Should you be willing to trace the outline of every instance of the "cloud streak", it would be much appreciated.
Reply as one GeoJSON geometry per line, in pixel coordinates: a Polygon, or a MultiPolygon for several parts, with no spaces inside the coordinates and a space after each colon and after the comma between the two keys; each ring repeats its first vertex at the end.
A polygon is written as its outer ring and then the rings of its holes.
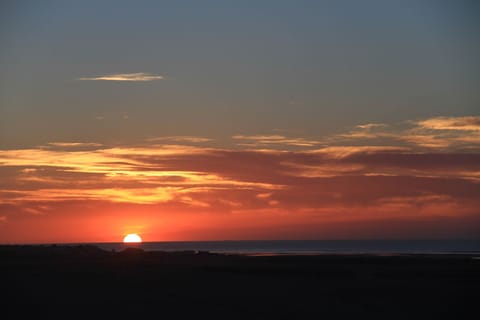
{"type": "Polygon", "coordinates": [[[163,137],[158,137],[148,138],[147,141],[156,142],[163,142],[167,141],[185,143],[201,143],[210,142],[214,140],[209,138],[204,137],[190,136],[165,136],[163,137]]]}
{"type": "Polygon", "coordinates": [[[112,81],[135,82],[145,82],[159,80],[164,80],[165,78],[164,76],[147,73],[139,72],[141,73],[129,73],[113,74],[105,75],[90,77],[81,77],[76,80],[89,81],[112,81]]]}
{"type": "Polygon", "coordinates": [[[87,147],[100,147],[103,145],[99,143],[87,142],[49,142],[48,145],[56,147],[72,148],[87,147]]]}
{"type": "Polygon", "coordinates": [[[298,147],[311,147],[319,144],[319,141],[311,140],[299,137],[295,138],[291,138],[281,135],[235,135],[231,137],[235,140],[240,141],[237,145],[246,146],[253,146],[251,147],[260,146],[280,146],[282,145],[298,147]]]}
{"type": "Polygon", "coordinates": [[[474,131],[480,131],[480,116],[469,116],[467,117],[437,117],[420,121],[417,122],[417,125],[423,128],[437,130],[451,130],[474,131]]]}
{"type": "Polygon", "coordinates": [[[420,120],[403,122],[391,125],[371,123],[363,125],[358,125],[352,130],[329,138],[331,143],[339,143],[344,144],[353,140],[357,144],[372,144],[372,142],[393,145],[403,144],[411,148],[434,149],[447,151],[458,150],[480,150],[480,116],[467,116],[465,117],[436,117],[420,120]]]}

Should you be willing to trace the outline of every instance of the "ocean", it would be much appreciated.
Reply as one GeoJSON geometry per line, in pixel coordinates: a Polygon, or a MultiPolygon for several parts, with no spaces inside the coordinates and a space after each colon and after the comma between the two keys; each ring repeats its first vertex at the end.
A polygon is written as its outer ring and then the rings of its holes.
{"type": "Polygon", "coordinates": [[[193,241],[171,242],[146,242],[139,244],[109,243],[92,243],[105,250],[112,251],[120,251],[128,247],[140,248],[146,251],[206,251],[216,253],[223,253],[257,255],[307,254],[374,254],[378,255],[401,254],[474,254],[480,253],[480,239],[478,240],[295,240],[231,241],[193,241]]]}

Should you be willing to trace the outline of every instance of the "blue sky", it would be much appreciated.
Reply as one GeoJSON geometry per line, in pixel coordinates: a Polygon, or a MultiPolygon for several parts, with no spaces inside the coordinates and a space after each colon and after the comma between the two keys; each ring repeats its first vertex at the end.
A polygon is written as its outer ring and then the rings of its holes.
{"type": "Polygon", "coordinates": [[[236,134],[267,134],[279,129],[316,137],[343,131],[360,123],[375,122],[395,122],[439,116],[461,116],[475,114],[478,109],[479,44],[476,37],[478,5],[473,1],[45,1],[2,1],[0,29],[0,107],[1,141],[4,146],[28,146],[59,140],[118,142],[132,142],[149,137],[167,135],[196,135],[220,138],[236,134]],[[140,72],[162,75],[163,80],[147,82],[79,81],[81,77],[140,72]]]}

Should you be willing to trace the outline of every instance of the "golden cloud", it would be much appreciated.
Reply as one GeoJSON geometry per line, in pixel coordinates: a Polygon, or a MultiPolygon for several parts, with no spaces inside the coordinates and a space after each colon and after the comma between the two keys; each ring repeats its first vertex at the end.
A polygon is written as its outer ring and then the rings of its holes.
{"type": "Polygon", "coordinates": [[[439,130],[451,130],[474,131],[480,131],[480,116],[467,116],[465,117],[440,117],[432,118],[416,122],[418,126],[428,129],[439,130]]]}
{"type": "Polygon", "coordinates": [[[113,74],[105,75],[90,77],[84,77],[78,78],[78,80],[87,81],[116,81],[139,82],[145,82],[147,81],[162,80],[166,78],[164,76],[147,73],[139,72],[141,73],[127,73],[113,74]]]}

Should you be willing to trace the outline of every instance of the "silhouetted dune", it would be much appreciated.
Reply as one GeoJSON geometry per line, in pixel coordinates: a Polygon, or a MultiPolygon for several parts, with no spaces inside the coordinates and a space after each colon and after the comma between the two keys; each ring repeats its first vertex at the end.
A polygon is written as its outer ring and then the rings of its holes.
{"type": "Polygon", "coordinates": [[[5,257],[8,256],[13,256],[17,257],[21,256],[25,257],[30,256],[38,256],[42,257],[49,256],[83,256],[90,257],[107,255],[107,252],[95,246],[91,245],[74,245],[70,246],[60,245],[0,245],[0,255],[5,257]]]}
{"type": "Polygon", "coordinates": [[[144,319],[218,318],[227,319],[337,319],[341,318],[428,319],[447,316],[457,320],[476,310],[478,289],[480,285],[480,261],[468,255],[417,255],[395,256],[345,255],[329,256],[249,256],[216,254],[207,252],[150,252],[135,248],[127,248],[120,252],[103,251],[93,246],[0,246],[0,271],[3,278],[0,303],[3,319],[37,318],[42,319],[144,319]]]}
{"type": "Polygon", "coordinates": [[[135,248],[129,247],[131,248],[126,248],[121,251],[120,250],[120,254],[125,255],[143,255],[145,251],[143,249],[139,248],[135,248]]]}

